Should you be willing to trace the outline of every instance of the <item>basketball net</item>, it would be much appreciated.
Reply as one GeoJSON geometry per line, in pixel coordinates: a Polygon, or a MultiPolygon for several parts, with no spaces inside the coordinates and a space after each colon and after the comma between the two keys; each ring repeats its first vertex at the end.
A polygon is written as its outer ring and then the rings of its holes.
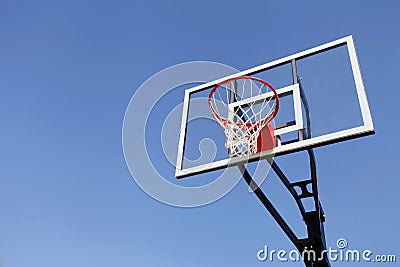
{"type": "Polygon", "coordinates": [[[229,157],[239,157],[260,152],[260,137],[260,133],[276,115],[279,108],[279,101],[278,96],[275,90],[271,85],[260,79],[254,77],[244,76],[238,77],[226,80],[214,86],[209,96],[208,102],[214,118],[216,119],[224,130],[226,137],[225,147],[228,149],[229,157]]]}

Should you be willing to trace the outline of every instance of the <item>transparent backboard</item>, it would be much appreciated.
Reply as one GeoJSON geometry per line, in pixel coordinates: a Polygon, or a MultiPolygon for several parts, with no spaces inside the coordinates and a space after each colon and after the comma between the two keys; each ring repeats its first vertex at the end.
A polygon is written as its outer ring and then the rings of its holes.
{"type": "Polygon", "coordinates": [[[175,176],[180,178],[259,160],[274,156],[278,156],[324,145],[340,142],[374,133],[374,128],[359,65],[354,43],[352,36],[348,36],[311,49],[282,58],[220,79],[196,86],[185,91],[175,176]],[[228,152],[224,145],[226,139],[223,128],[213,119],[208,103],[208,95],[215,85],[227,79],[240,76],[250,76],[259,78],[271,84],[277,91],[279,95],[280,106],[278,114],[273,122],[275,135],[278,141],[275,148],[246,156],[240,157],[228,157],[228,152]]]}

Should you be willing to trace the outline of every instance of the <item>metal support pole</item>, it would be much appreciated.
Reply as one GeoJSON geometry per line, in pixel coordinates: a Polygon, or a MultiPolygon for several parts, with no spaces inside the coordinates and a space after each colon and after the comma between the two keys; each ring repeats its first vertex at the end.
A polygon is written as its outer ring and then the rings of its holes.
{"type": "Polygon", "coordinates": [[[249,186],[264,206],[269,212],[288,237],[292,242],[295,246],[298,239],[294,233],[281,216],[263,192],[252,178],[251,176],[248,172],[244,165],[239,165],[239,168],[243,176],[243,177],[249,186]]]}

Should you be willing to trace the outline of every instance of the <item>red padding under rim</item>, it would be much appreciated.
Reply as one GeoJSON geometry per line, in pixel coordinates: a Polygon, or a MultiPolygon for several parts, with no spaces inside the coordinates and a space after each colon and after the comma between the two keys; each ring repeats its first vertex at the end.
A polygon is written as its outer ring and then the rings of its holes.
{"type": "Polygon", "coordinates": [[[265,127],[261,130],[257,139],[257,153],[262,151],[267,150],[273,149],[276,145],[276,139],[274,135],[274,129],[272,125],[268,123],[265,127]]]}

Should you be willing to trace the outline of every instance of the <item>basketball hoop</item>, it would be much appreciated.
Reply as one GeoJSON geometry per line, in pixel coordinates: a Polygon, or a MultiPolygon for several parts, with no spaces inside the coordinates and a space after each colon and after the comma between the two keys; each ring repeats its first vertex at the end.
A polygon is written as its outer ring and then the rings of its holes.
{"type": "Polygon", "coordinates": [[[275,140],[273,127],[269,124],[275,117],[279,109],[279,99],[276,90],[268,83],[258,78],[247,76],[241,76],[228,79],[214,86],[209,95],[208,102],[213,116],[223,128],[226,136],[226,140],[225,147],[229,149],[229,157],[243,156],[260,152],[275,147],[275,140]]]}

